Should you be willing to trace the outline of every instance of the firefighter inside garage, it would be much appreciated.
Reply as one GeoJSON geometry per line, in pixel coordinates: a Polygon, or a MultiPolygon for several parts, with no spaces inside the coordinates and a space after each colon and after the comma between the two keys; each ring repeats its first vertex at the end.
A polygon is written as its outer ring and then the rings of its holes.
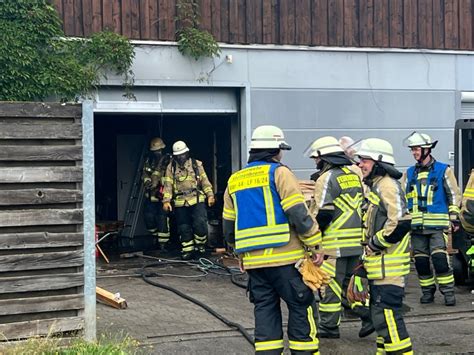
{"type": "Polygon", "coordinates": [[[232,121],[236,119],[235,115],[200,115],[196,116],[180,115],[122,115],[102,114],[95,117],[95,129],[96,223],[100,238],[107,233],[112,233],[99,243],[108,256],[140,251],[152,254],[180,257],[187,259],[201,256],[213,249],[224,245],[221,231],[222,197],[226,182],[232,171],[230,138],[232,121]],[[126,212],[136,210],[129,200],[134,196],[133,183],[140,185],[142,197],[133,235],[127,235],[130,230],[123,226],[125,221],[133,221],[134,217],[126,212]],[[184,232],[185,238],[179,236],[184,232]],[[184,244],[190,248],[183,249],[184,244]]]}

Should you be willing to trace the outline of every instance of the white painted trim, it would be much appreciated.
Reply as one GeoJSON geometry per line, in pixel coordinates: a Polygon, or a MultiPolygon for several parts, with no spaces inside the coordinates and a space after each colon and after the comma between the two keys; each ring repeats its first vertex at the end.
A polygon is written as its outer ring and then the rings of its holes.
{"type": "Polygon", "coordinates": [[[461,102],[470,102],[474,103],[474,92],[462,92],[461,95],[461,102]]]}
{"type": "Polygon", "coordinates": [[[160,102],[133,101],[134,102],[108,101],[100,101],[94,103],[94,112],[99,113],[164,113],[203,114],[218,114],[237,113],[237,110],[229,109],[163,109],[163,108],[160,102]]]}

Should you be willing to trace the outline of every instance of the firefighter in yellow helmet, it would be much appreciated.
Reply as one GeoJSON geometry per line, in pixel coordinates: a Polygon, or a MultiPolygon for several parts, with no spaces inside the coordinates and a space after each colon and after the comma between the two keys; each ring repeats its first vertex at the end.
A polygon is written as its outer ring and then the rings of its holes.
{"type": "MultiPolygon", "coordinates": [[[[327,136],[315,140],[306,150],[305,155],[315,160],[318,171],[310,211],[316,218],[322,232],[322,246],[324,254],[329,257],[323,263],[322,268],[333,278],[324,291],[322,299],[319,305],[319,338],[340,338],[339,325],[341,317],[343,292],[362,254],[362,233],[361,206],[363,202],[363,190],[361,178],[349,168],[353,163],[346,155],[335,137],[327,136]]],[[[365,337],[375,331],[370,318],[369,307],[359,302],[355,302],[350,306],[362,320],[362,327],[359,333],[359,337],[365,337]]]]}
{"type": "MultiPolygon", "coordinates": [[[[411,219],[407,209],[405,195],[399,180],[402,175],[394,166],[393,148],[390,143],[384,140],[375,138],[370,138],[362,141],[356,152],[360,160],[359,165],[361,169],[366,183],[370,188],[370,192],[368,196],[369,204],[364,225],[364,237],[366,246],[362,260],[362,267],[357,268],[351,280],[347,291],[349,299],[356,295],[367,295],[366,284],[367,278],[370,290],[370,302],[371,318],[377,333],[377,353],[396,354],[412,354],[412,344],[405,325],[402,312],[402,303],[404,296],[405,280],[410,270],[409,235],[411,219]]],[[[355,297],[361,301],[367,297],[355,297]]]]}
{"type": "Polygon", "coordinates": [[[164,249],[170,238],[169,226],[167,214],[163,210],[163,206],[162,202],[163,196],[163,188],[162,179],[164,175],[166,167],[169,162],[170,158],[168,154],[163,154],[163,151],[166,146],[161,138],[155,137],[150,141],[149,152],[144,163],[143,172],[143,184],[145,189],[144,216],[145,224],[148,231],[151,235],[155,236],[161,248],[164,249]]]}
{"type": "Polygon", "coordinates": [[[436,290],[436,281],[440,291],[444,296],[445,306],[454,306],[456,302],[454,291],[454,278],[447,251],[447,232],[452,224],[454,230],[459,229],[459,217],[461,197],[459,188],[452,170],[448,165],[437,161],[432,157],[431,152],[438,142],[433,141],[429,135],[415,131],[405,139],[404,145],[409,147],[417,163],[409,168],[402,179],[402,185],[406,190],[409,210],[412,216],[412,225],[411,242],[415,260],[415,264],[422,292],[421,303],[433,303],[436,290]],[[432,262],[436,276],[433,275],[430,261],[432,262]]]}
{"type": "MultiPolygon", "coordinates": [[[[295,354],[319,354],[319,346],[315,316],[316,306],[314,295],[310,288],[303,283],[301,275],[295,267],[296,263],[305,256],[305,248],[313,249],[321,243],[321,235],[317,224],[309,213],[297,180],[289,168],[281,164],[282,150],[292,149],[284,140],[284,134],[280,128],[266,125],[257,127],[252,134],[249,159],[247,166],[230,177],[224,196],[223,227],[226,240],[241,258],[243,265],[249,276],[249,300],[254,304],[255,324],[255,354],[282,354],[284,346],[280,300],[285,301],[289,310],[288,335],[290,351],[295,354]]],[[[322,254],[315,253],[315,263],[320,264],[322,260],[322,254]]]]}
{"type": "Polygon", "coordinates": [[[215,199],[211,184],[204,169],[202,162],[190,157],[189,149],[184,141],[178,141],[173,144],[173,157],[166,170],[164,181],[163,207],[165,211],[170,211],[174,208],[175,217],[182,248],[182,257],[185,261],[191,259],[196,253],[201,255],[205,253],[205,247],[207,240],[207,213],[205,205],[206,196],[208,206],[214,205],[215,199]]]}

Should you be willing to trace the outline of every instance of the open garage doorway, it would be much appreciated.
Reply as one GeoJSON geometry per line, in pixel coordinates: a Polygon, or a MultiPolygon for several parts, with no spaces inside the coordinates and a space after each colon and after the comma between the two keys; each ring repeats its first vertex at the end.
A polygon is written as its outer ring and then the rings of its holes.
{"type": "MultiPolygon", "coordinates": [[[[99,114],[95,113],[95,177],[96,199],[96,222],[102,228],[119,229],[124,220],[129,200],[137,174],[141,174],[140,163],[143,152],[148,152],[149,139],[160,136],[166,144],[165,153],[172,154],[172,146],[175,141],[182,140],[186,142],[193,158],[202,161],[206,172],[213,186],[217,201],[215,206],[208,208],[209,231],[208,246],[213,248],[222,246],[221,219],[223,205],[222,196],[236,161],[240,161],[240,157],[232,156],[241,150],[233,146],[239,139],[240,133],[237,114],[196,114],[99,114]]],[[[102,245],[111,253],[115,248],[118,253],[153,249],[152,239],[147,234],[143,217],[143,208],[141,208],[132,242],[118,236],[104,240],[102,245]]],[[[172,225],[171,241],[176,245],[178,237],[172,225]]]]}

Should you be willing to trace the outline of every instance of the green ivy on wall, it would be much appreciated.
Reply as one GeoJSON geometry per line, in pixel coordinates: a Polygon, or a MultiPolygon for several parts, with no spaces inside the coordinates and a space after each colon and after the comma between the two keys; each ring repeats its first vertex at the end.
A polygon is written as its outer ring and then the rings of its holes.
{"type": "Polygon", "coordinates": [[[184,55],[189,56],[197,60],[202,57],[208,57],[219,56],[221,51],[217,42],[209,32],[199,28],[200,22],[200,8],[198,0],[177,0],[177,29],[176,34],[178,46],[178,50],[184,55]]]}
{"type": "Polygon", "coordinates": [[[129,90],[133,82],[133,73],[130,68],[134,57],[133,47],[126,38],[111,32],[102,32],[94,34],[89,39],[66,39],[57,13],[47,0],[17,0],[13,1],[0,1],[0,100],[9,101],[36,101],[51,97],[56,97],[63,101],[75,100],[80,97],[88,97],[107,73],[113,73],[122,77],[128,96],[133,96],[129,90]]]}

